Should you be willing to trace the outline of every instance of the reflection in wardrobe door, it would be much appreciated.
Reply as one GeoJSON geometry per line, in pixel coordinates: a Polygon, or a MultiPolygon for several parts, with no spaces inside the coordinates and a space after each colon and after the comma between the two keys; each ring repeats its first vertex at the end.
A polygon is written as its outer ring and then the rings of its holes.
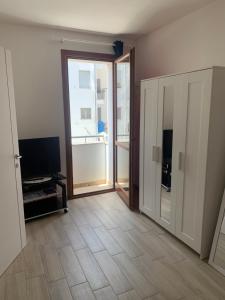
{"type": "Polygon", "coordinates": [[[156,198],[157,206],[157,217],[160,224],[173,233],[175,230],[175,200],[176,190],[174,164],[173,157],[174,159],[174,136],[176,132],[176,128],[174,126],[174,120],[175,116],[174,112],[174,108],[176,104],[178,96],[178,82],[175,76],[171,77],[165,78],[159,80],[158,114],[157,144],[160,148],[160,152],[161,156],[160,163],[158,163],[157,170],[156,198]]]}

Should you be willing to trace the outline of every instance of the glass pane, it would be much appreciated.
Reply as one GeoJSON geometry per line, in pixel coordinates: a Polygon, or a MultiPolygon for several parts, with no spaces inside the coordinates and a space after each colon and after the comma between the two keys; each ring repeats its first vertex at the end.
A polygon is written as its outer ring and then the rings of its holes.
{"type": "Polygon", "coordinates": [[[129,143],[130,121],[130,65],[129,58],[126,59],[126,60],[117,64],[117,141],[129,143]]]}
{"type": "Polygon", "coordinates": [[[172,195],[171,177],[172,175],[172,159],[173,137],[173,121],[174,99],[174,90],[172,86],[164,87],[163,111],[162,142],[162,166],[161,189],[161,217],[170,223],[171,217],[172,195]]]}
{"type": "Polygon", "coordinates": [[[122,188],[127,191],[129,190],[129,151],[120,147],[117,147],[117,181],[122,188]]]}
{"type": "Polygon", "coordinates": [[[113,112],[112,89],[112,63],[93,61],[72,59],[68,59],[69,98],[70,103],[71,134],[73,173],[73,186],[75,195],[103,190],[112,188],[114,184],[113,171],[113,112]]]}
{"type": "Polygon", "coordinates": [[[117,156],[117,182],[125,191],[129,192],[129,151],[130,129],[130,60],[129,55],[122,60],[116,64],[117,68],[116,75],[117,73],[117,98],[116,121],[116,134],[117,156]]]}

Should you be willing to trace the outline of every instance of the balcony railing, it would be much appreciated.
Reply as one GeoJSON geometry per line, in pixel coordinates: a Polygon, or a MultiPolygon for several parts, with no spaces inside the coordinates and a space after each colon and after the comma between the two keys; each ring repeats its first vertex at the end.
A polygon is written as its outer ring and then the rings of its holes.
{"type": "Polygon", "coordinates": [[[73,181],[74,185],[79,185],[96,182],[106,182],[107,174],[107,147],[108,147],[105,136],[101,134],[101,135],[74,136],[72,136],[72,148],[73,168],[74,172],[73,173],[73,181]]]}
{"type": "MultiPolygon", "coordinates": [[[[73,136],[71,137],[72,143],[72,147],[73,171],[73,181],[74,185],[78,185],[87,184],[95,182],[101,182],[109,180],[108,172],[112,172],[108,170],[109,166],[110,158],[109,154],[108,135],[99,134],[99,135],[73,136]]],[[[126,178],[126,176],[127,168],[126,163],[124,167],[120,168],[120,174],[122,178],[126,178]]],[[[120,138],[124,138],[128,140],[129,135],[123,134],[119,134],[120,138]]],[[[124,160],[123,155],[120,159],[124,160]]],[[[126,142],[123,139],[122,142],[126,142]]],[[[127,153],[124,154],[127,155],[127,153]]]]}
{"type": "Polygon", "coordinates": [[[85,136],[72,136],[71,138],[73,146],[74,145],[78,144],[82,144],[99,143],[104,143],[106,142],[106,138],[105,135],[89,135],[85,136]]]}

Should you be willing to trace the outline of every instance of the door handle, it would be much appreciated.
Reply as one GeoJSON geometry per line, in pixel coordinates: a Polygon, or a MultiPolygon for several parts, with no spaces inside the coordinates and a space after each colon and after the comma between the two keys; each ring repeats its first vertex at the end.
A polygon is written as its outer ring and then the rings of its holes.
{"type": "Polygon", "coordinates": [[[19,160],[22,159],[22,156],[18,154],[15,154],[14,158],[15,156],[15,159],[19,160]]]}
{"type": "Polygon", "coordinates": [[[153,146],[152,149],[152,161],[159,162],[160,162],[160,148],[157,146],[153,146]]]}
{"type": "Polygon", "coordinates": [[[183,171],[184,169],[184,156],[183,152],[179,152],[178,161],[178,170],[183,171]]]}

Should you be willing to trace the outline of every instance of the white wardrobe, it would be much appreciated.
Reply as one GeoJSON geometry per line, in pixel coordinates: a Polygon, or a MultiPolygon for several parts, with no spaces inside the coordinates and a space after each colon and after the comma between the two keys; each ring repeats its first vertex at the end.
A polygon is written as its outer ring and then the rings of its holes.
{"type": "Polygon", "coordinates": [[[25,245],[26,241],[25,226],[23,210],[23,204],[21,183],[19,155],[18,148],[18,142],[14,96],[13,80],[12,73],[11,56],[9,51],[1,47],[0,48],[0,101],[1,105],[0,110],[0,179],[0,275],[4,272],[9,265],[17,256],[25,245]]]}
{"type": "Polygon", "coordinates": [[[225,68],[219,67],[215,67],[183,74],[167,76],[141,81],[141,113],[140,146],[140,210],[169,231],[197,252],[204,258],[208,256],[211,246],[225,184],[225,68]]]}

